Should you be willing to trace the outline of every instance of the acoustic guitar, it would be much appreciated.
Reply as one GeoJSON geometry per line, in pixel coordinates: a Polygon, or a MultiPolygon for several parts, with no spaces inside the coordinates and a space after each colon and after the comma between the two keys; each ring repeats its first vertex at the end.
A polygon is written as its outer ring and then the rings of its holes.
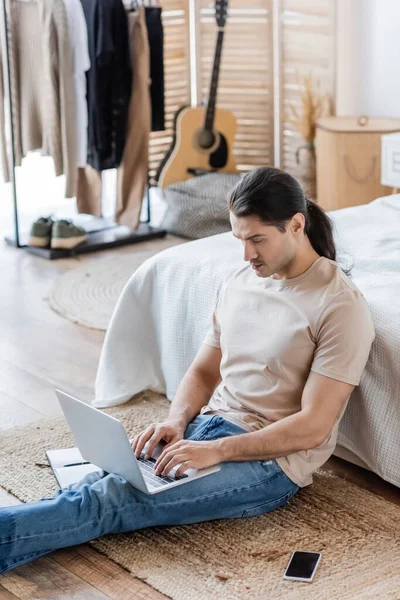
{"type": "Polygon", "coordinates": [[[159,187],[163,188],[174,182],[182,181],[200,174],[216,171],[234,173],[237,169],[232,151],[236,130],[236,118],[232,112],[228,110],[216,108],[217,91],[228,0],[216,0],[215,11],[218,32],[208,101],[207,106],[201,106],[194,108],[183,106],[176,112],[174,120],[174,136],[172,144],[158,170],[156,177],[159,187]]]}

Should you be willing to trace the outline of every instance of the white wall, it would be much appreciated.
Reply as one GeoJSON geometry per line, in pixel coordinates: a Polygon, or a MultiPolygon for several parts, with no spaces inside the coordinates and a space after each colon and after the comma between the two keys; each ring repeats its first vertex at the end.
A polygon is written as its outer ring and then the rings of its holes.
{"type": "Polygon", "coordinates": [[[336,74],[336,115],[357,115],[365,114],[378,117],[400,117],[400,0],[337,0],[337,48],[336,57],[337,61],[336,74]]]}

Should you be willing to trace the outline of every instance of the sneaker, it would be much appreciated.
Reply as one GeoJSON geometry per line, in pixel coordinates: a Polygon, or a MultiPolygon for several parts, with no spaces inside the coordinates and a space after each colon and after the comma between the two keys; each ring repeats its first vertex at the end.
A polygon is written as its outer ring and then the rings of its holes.
{"type": "Polygon", "coordinates": [[[52,231],[51,243],[51,247],[55,249],[70,249],[74,248],[86,240],[86,231],[82,228],[74,225],[72,221],[62,219],[54,223],[52,231]]]}
{"type": "Polygon", "coordinates": [[[43,247],[47,247],[49,246],[52,234],[52,229],[54,222],[51,217],[41,217],[32,224],[28,241],[29,246],[43,247]]]}

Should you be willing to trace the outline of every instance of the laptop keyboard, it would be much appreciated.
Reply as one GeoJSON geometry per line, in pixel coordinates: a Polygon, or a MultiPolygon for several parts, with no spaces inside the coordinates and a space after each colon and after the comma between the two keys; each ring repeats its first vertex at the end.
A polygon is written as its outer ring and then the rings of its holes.
{"type": "Polygon", "coordinates": [[[168,484],[188,477],[187,473],[179,476],[169,477],[171,476],[158,476],[155,474],[154,465],[156,461],[154,458],[146,459],[144,458],[144,454],[142,453],[139,459],[138,457],[139,466],[146,483],[153,487],[161,487],[168,484]]]}

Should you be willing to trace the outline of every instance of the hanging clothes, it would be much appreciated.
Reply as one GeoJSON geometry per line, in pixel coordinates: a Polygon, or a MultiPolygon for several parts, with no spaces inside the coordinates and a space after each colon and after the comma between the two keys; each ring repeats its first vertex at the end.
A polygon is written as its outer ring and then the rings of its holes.
{"type": "Polygon", "coordinates": [[[87,91],[86,78],[86,72],[90,67],[90,62],[88,44],[88,38],[86,22],[82,6],[79,0],[64,0],[65,6],[67,11],[69,35],[72,58],[74,90],[75,96],[76,114],[75,127],[76,131],[77,155],[77,167],[85,167],[87,163],[87,159],[88,137],[87,133],[88,125],[88,113],[86,95],[87,91]]]}
{"type": "Polygon", "coordinates": [[[86,167],[78,169],[77,186],[77,209],[79,213],[83,213],[93,215],[97,217],[102,217],[102,174],[88,165],[86,167]]]}
{"type": "MultiPolygon", "coordinates": [[[[54,163],[56,176],[66,174],[66,197],[76,196],[76,138],[75,121],[76,117],[73,87],[73,71],[66,10],[63,0],[39,0],[24,2],[16,0],[6,0],[9,52],[15,147],[15,165],[20,166],[23,158],[30,151],[41,149],[42,154],[52,156],[54,163]]],[[[5,136],[5,115],[4,92],[3,88],[0,92],[0,129],[3,173],[5,181],[10,181],[10,165],[5,136]]],[[[6,60],[4,43],[0,49],[0,80],[3,84],[6,66],[6,60]]]]}
{"type": "Polygon", "coordinates": [[[151,131],[161,131],[165,129],[165,109],[164,86],[164,35],[162,21],[162,7],[149,7],[145,6],[145,16],[149,43],[150,51],[150,72],[151,84],[150,88],[152,120],[151,131]]]}
{"type": "Polygon", "coordinates": [[[149,64],[150,60],[148,34],[145,21],[145,10],[140,6],[136,12],[129,12],[128,17],[132,56],[134,66],[133,89],[129,112],[128,131],[122,164],[117,173],[117,198],[115,219],[119,223],[136,229],[139,225],[142,203],[146,187],[148,183],[149,141],[151,122],[151,114],[149,64]]]}
{"type": "MultiPolygon", "coordinates": [[[[115,218],[117,222],[135,229],[139,224],[143,198],[147,184],[149,141],[151,122],[151,116],[149,62],[149,47],[144,8],[139,6],[135,11],[128,12],[127,16],[128,20],[129,36],[133,70],[132,85],[132,93],[130,102],[124,153],[121,165],[117,172],[117,190],[116,213],[115,218]]],[[[101,216],[101,195],[102,187],[101,174],[89,166],[84,169],[79,169],[77,202],[79,212],[83,212],[101,216]]]]}
{"type": "Polygon", "coordinates": [[[87,95],[89,122],[88,127],[88,150],[87,163],[98,171],[118,167],[121,161],[125,143],[127,118],[132,84],[132,72],[126,11],[121,0],[81,0],[87,25],[91,66],[87,74],[87,95]]]}

